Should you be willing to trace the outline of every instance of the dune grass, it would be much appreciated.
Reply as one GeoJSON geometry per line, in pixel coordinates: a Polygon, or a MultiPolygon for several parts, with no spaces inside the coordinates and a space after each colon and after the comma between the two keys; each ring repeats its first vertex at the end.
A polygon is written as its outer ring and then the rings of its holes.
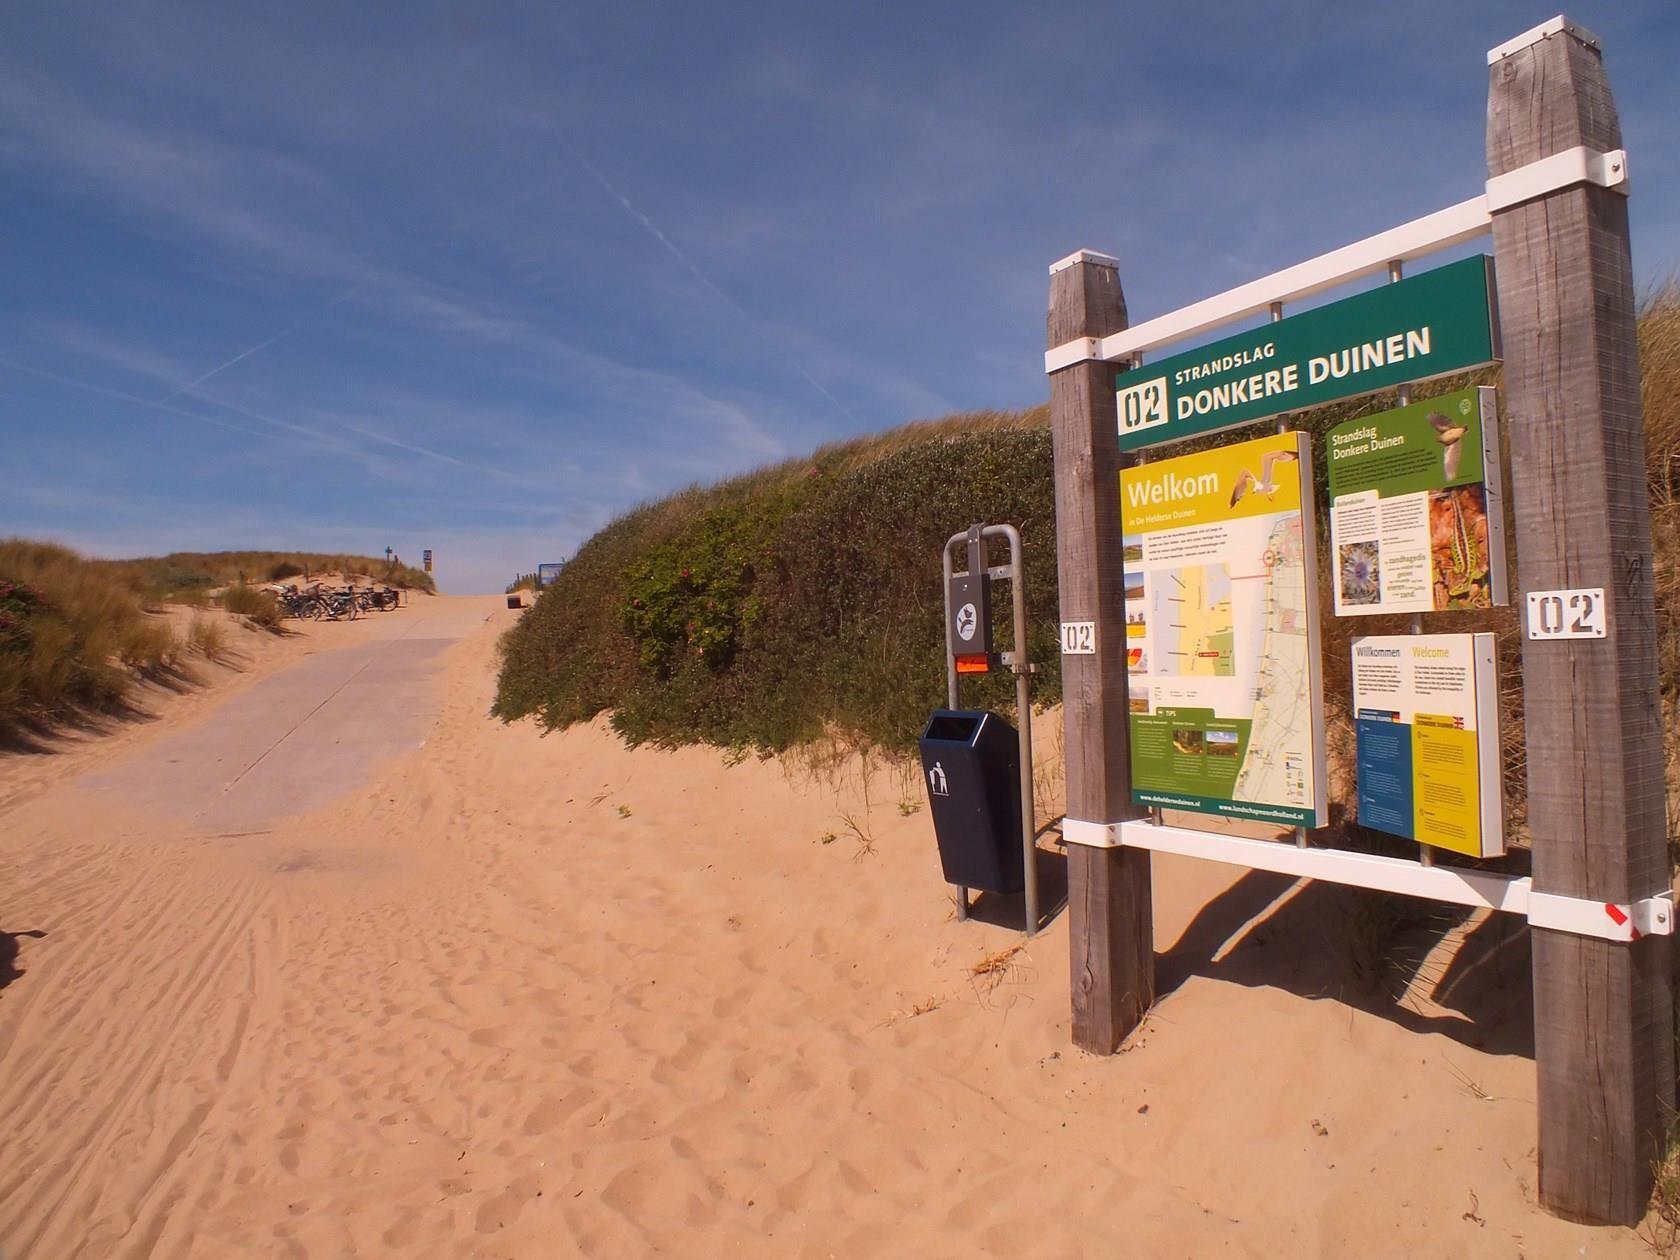
{"type": "Polygon", "coordinates": [[[220,662],[226,659],[228,650],[226,635],[223,626],[207,618],[194,615],[189,627],[188,640],[191,649],[211,661],[220,662]]]}
{"type": "Polygon", "coordinates": [[[282,616],[278,601],[273,593],[264,589],[236,584],[226,588],[221,595],[219,601],[223,609],[231,613],[242,616],[252,625],[276,634],[282,633],[282,616]]]}
{"type": "Polygon", "coordinates": [[[231,585],[283,581],[328,572],[365,574],[386,585],[435,594],[435,584],[430,574],[410,566],[388,562],[384,558],[347,554],[277,551],[230,551],[209,553],[180,552],[158,557],[94,561],[148,601],[203,604],[207,590],[231,585]]]}
{"type": "Polygon", "coordinates": [[[74,552],[56,544],[10,539],[0,542],[0,733],[49,724],[80,710],[107,711],[119,705],[136,677],[158,676],[177,667],[184,650],[166,620],[146,612],[138,593],[74,552]]]}
{"type": "Polygon", "coordinates": [[[272,552],[175,553],[169,556],[118,561],[91,559],[54,543],[13,538],[0,541],[0,741],[90,715],[119,711],[137,680],[183,676],[183,664],[191,653],[212,660],[224,659],[229,649],[222,624],[197,614],[183,635],[160,610],[166,602],[208,609],[213,587],[227,586],[217,602],[259,628],[277,632],[282,622],[274,596],[240,579],[262,582],[327,571],[368,573],[391,585],[433,591],[430,575],[378,559],[345,554],[272,552]]]}
{"type": "Polygon", "coordinates": [[[1671,865],[1680,867],[1680,280],[1672,279],[1649,295],[1642,304],[1639,338],[1654,553],[1653,567],[1657,599],[1657,640],[1665,748],[1667,828],[1671,865]]]}

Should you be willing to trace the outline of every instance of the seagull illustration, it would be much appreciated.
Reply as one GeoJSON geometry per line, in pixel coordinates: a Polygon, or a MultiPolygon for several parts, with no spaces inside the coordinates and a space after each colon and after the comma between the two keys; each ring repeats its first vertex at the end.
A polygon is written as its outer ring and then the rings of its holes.
{"type": "Polygon", "coordinates": [[[1468,430],[1468,426],[1456,424],[1443,414],[1431,411],[1426,417],[1436,433],[1438,442],[1445,448],[1442,452],[1444,477],[1450,481],[1456,477],[1460,463],[1462,452],[1461,440],[1468,430]]]}
{"type": "Polygon", "coordinates": [[[1256,493],[1265,495],[1269,499],[1274,497],[1279,487],[1273,480],[1273,466],[1279,462],[1295,462],[1298,458],[1296,452],[1281,450],[1266,453],[1262,462],[1260,475],[1257,479],[1248,469],[1239,470],[1229,503],[1234,507],[1251,489],[1256,493]]]}

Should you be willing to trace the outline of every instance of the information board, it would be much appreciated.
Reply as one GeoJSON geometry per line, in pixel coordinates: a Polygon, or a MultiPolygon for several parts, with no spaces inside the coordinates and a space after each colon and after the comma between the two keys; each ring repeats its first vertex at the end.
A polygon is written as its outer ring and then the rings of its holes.
{"type": "Polygon", "coordinates": [[[1121,475],[1126,641],[1130,681],[1132,798],[1136,803],[1300,826],[1326,822],[1322,704],[1309,440],[1305,433],[1285,433],[1126,469],[1121,475]]]}
{"type": "Polygon", "coordinates": [[[1342,616],[1484,608],[1508,603],[1506,548],[1495,389],[1470,388],[1342,424],[1329,432],[1327,450],[1335,613],[1342,616]]]}
{"type": "Polygon", "coordinates": [[[1498,354],[1493,317],[1491,259],[1474,257],[1418,274],[1120,374],[1116,384],[1121,448],[1130,450],[1231,427],[1405,383],[1422,381],[1493,361],[1498,354]]]}
{"type": "Polygon", "coordinates": [[[1358,816],[1363,825],[1469,856],[1490,857],[1503,853],[1503,800],[1499,740],[1495,635],[1484,633],[1363,637],[1352,645],[1352,682],[1357,734],[1358,816]]]}
{"type": "Polygon", "coordinates": [[[564,567],[563,561],[559,563],[539,563],[537,570],[537,585],[539,589],[552,585],[558,578],[564,567]]]}

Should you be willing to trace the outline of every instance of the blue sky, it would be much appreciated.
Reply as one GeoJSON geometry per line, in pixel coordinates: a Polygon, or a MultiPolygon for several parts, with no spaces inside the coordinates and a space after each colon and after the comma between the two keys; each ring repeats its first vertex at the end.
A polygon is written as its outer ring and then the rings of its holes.
{"type": "MultiPolygon", "coordinates": [[[[1557,11],[1524,3],[991,5],[153,4],[105,2],[9,7],[0,31],[0,533],[52,537],[100,555],[264,547],[437,554],[444,590],[493,591],[540,561],[563,558],[608,518],[659,494],[917,418],[1042,402],[1046,264],[1082,246],[1116,254],[1135,321],[1474,195],[1484,177],[1485,50],[1557,11]]],[[[1631,161],[1635,273],[1646,286],[1680,266],[1680,173],[1676,167],[1680,9],[1669,0],[1603,1],[1568,13],[1602,36],[1631,161]]]]}

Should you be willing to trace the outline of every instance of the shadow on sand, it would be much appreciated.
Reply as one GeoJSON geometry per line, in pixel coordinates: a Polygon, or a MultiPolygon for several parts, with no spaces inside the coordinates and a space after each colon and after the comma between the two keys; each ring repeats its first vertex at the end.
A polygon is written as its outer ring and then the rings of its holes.
{"type": "Polygon", "coordinates": [[[1194,976],[1252,987],[1275,987],[1310,999],[1336,1001],[1416,1032],[1437,1033],[1490,1053],[1534,1056],[1530,937],[1525,919],[1507,914],[1474,915],[1468,908],[1251,870],[1202,908],[1177,940],[1157,955],[1157,996],[1165,998],[1194,976]]]}
{"type": "Polygon", "coordinates": [[[12,933],[0,931],[0,989],[3,989],[26,972],[16,965],[20,947],[19,942],[21,938],[42,939],[48,934],[38,929],[12,933]]]}
{"type": "MultiPolygon", "coordinates": [[[[1037,861],[1040,931],[1046,930],[1065,910],[1067,903],[1067,864],[1065,856],[1057,851],[1038,848],[1036,852],[1037,861]]],[[[971,919],[1015,931],[1025,931],[1025,903],[1023,893],[999,894],[985,892],[971,895],[969,915],[971,919]]],[[[1051,829],[1047,827],[1040,830],[1040,837],[1051,829]]]]}
{"type": "MultiPolygon", "coordinates": [[[[150,723],[161,716],[144,705],[144,696],[131,693],[101,706],[64,709],[47,717],[26,717],[0,721],[0,755],[54,755],[132,724],[150,723]]],[[[141,688],[156,688],[171,695],[183,695],[203,688],[209,680],[189,663],[177,662],[144,671],[137,680],[141,688]]],[[[214,663],[235,672],[244,672],[251,658],[242,653],[227,650],[214,663]]]]}
{"type": "MultiPolygon", "coordinates": [[[[1533,1056],[1532,984],[1529,928],[1523,918],[1505,913],[1477,918],[1468,908],[1251,870],[1201,908],[1174,942],[1157,939],[1157,999],[1166,999],[1194,976],[1251,987],[1273,987],[1313,1000],[1332,1000],[1421,1033],[1437,1033],[1490,1053],[1533,1056]]],[[[1067,908],[1067,862],[1062,852],[1038,850],[1041,930],[1050,926],[1067,908]]],[[[1023,896],[980,893],[971,902],[970,919],[1016,931],[1024,930],[1023,896]]]]}

